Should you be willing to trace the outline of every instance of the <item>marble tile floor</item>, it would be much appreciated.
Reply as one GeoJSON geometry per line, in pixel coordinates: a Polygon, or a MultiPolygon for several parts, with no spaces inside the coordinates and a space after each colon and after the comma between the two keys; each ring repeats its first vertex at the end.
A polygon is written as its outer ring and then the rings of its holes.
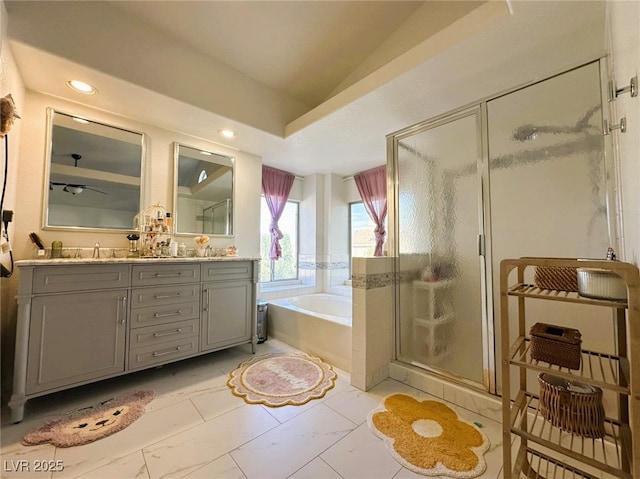
{"type": "MultiPolygon", "coordinates": [[[[349,373],[339,370],[335,387],[322,398],[303,405],[274,408],[248,404],[232,394],[226,384],[227,376],[241,362],[251,357],[250,347],[246,345],[33,399],[27,402],[25,418],[20,424],[10,424],[8,409],[3,406],[0,432],[2,478],[159,479],[185,478],[190,479],[349,479],[406,479],[422,477],[401,466],[388,453],[380,440],[369,431],[366,421],[367,414],[387,395],[398,392],[411,394],[420,399],[433,398],[426,393],[389,379],[367,392],[351,387],[349,373]],[[21,437],[45,421],[61,414],[140,387],[150,387],[157,393],[143,416],[126,429],[94,443],[70,448],[57,448],[48,444],[26,447],[20,444],[21,437]],[[64,468],[57,472],[34,472],[34,466],[45,461],[55,461],[64,468]]],[[[481,479],[502,478],[502,443],[500,423],[451,404],[468,421],[481,423],[492,444],[486,455],[487,469],[481,479]]],[[[295,350],[284,343],[271,339],[258,346],[257,353],[295,350]]]]}

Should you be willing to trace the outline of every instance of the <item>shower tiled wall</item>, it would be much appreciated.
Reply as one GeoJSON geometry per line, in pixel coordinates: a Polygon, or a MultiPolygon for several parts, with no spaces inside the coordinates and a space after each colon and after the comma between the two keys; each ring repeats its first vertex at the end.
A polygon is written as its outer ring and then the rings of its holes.
{"type": "MultiPolygon", "coordinates": [[[[353,324],[351,382],[353,386],[366,391],[389,377],[429,393],[444,400],[452,402],[497,421],[501,420],[501,405],[499,399],[485,392],[453,383],[414,366],[394,360],[394,334],[393,293],[395,278],[393,271],[393,258],[383,257],[379,258],[353,258],[352,266],[353,304],[353,324]]],[[[410,283],[404,273],[399,279],[401,285],[410,283]]],[[[404,264],[410,267],[415,265],[412,257],[404,264]]]]}
{"type": "Polygon", "coordinates": [[[352,385],[366,391],[389,376],[389,367],[393,357],[394,330],[393,325],[393,295],[394,279],[392,258],[386,257],[369,257],[367,258],[353,258],[352,265],[352,296],[353,300],[352,339],[352,362],[351,379],[352,385]]]}

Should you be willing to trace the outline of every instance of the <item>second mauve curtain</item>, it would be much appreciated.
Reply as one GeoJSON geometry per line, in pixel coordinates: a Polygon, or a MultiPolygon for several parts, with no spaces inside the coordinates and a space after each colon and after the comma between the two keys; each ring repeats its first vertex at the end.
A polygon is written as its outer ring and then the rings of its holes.
{"type": "Polygon", "coordinates": [[[383,244],[386,236],[385,225],[385,220],[387,213],[386,167],[384,165],[361,173],[354,175],[354,179],[366,210],[369,215],[376,225],[374,231],[376,242],[374,256],[383,256],[383,244]]]}
{"type": "Polygon", "coordinates": [[[282,233],[278,227],[278,222],[286,205],[293,183],[295,178],[293,174],[280,170],[264,166],[262,168],[262,190],[268,207],[272,217],[269,229],[271,236],[271,242],[269,254],[269,259],[276,260],[282,256],[282,252],[279,240],[283,238],[282,233]]]}

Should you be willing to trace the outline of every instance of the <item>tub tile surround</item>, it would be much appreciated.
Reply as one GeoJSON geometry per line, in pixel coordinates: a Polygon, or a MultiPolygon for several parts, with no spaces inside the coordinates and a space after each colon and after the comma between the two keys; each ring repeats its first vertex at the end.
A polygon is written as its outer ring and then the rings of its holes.
{"type": "MultiPolygon", "coordinates": [[[[369,431],[366,422],[367,415],[388,395],[398,393],[409,394],[421,400],[434,398],[430,394],[389,378],[366,392],[351,386],[349,373],[338,369],[336,385],[325,397],[299,407],[291,406],[276,408],[245,404],[242,399],[232,395],[225,383],[229,373],[241,362],[253,357],[246,345],[233,348],[151,370],[33,399],[23,422],[15,425],[7,423],[8,411],[3,411],[1,454],[4,461],[62,460],[66,470],[56,474],[3,471],[2,477],[7,479],[35,477],[51,479],[78,478],[132,478],[149,479],[183,477],[189,479],[204,478],[272,479],[320,477],[342,479],[356,478],[407,479],[420,477],[394,461],[384,447],[383,442],[369,431]],[[21,437],[47,419],[120,393],[142,387],[154,388],[156,396],[140,419],[121,432],[91,444],[65,449],[47,445],[27,447],[18,443],[21,437]]],[[[499,422],[450,404],[467,421],[481,423],[492,445],[485,457],[489,466],[480,479],[500,479],[502,458],[501,428],[499,422]]],[[[258,346],[258,354],[296,350],[273,338],[258,346]]]]}
{"type": "Polygon", "coordinates": [[[259,298],[266,301],[286,298],[308,294],[326,292],[342,296],[351,296],[351,286],[347,283],[350,278],[349,273],[349,255],[322,255],[300,254],[298,260],[299,276],[298,281],[282,285],[260,284],[259,298]]]}
{"type": "Polygon", "coordinates": [[[340,368],[350,371],[352,366],[352,342],[353,331],[351,324],[352,304],[347,297],[323,293],[318,293],[277,300],[269,300],[268,313],[268,336],[275,338],[320,358],[340,368]]]}

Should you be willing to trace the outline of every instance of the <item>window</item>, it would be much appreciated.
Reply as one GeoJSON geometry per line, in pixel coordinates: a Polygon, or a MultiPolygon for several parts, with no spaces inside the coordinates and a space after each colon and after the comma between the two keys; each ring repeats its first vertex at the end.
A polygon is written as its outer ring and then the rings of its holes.
{"type": "Polygon", "coordinates": [[[260,270],[260,282],[272,282],[292,280],[298,280],[298,222],[299,207],[298,203],[293,201],[288,200],[278,224],[283,236],[280,242],[282,250],[282,257],[277,260],[269,260],[269,252],[271,241],[271,236],[269,232],[269,227],[271,220],[271,215],[263,196],[261,199],[261,241],[260,250],[262,260],[260,270]]]}
{"type": "Polygon", "coordinates": [[[350,242],[351,258],[356,257],[373,256],[375,248],[376,242],[374,234],[375,224],[366,211],[365,207],[363,202],[350,203],[349,219],[350,225],[350,242]]]}

